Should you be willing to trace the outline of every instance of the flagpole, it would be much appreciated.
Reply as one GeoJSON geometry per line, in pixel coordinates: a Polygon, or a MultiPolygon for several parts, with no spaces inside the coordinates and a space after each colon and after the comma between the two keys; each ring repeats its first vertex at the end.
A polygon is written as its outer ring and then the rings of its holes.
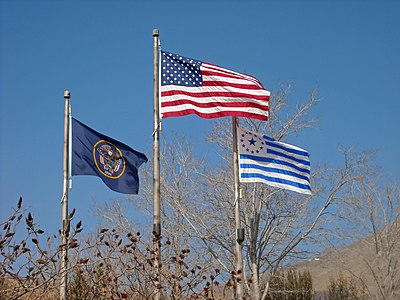
{"type": "Polygon", "coordinates": [[[234,116],[236,117],[232,117],[233,145],[233,167],[234,179],[235,219],[235,223],[236,239],[235,248],[236,278],[237,276],[236,285],[236,299],[243,299],[243,270],[242,247],[244,239],[244,230],[241,226],[240,215],[240,202],[239,179],[238,150],[237,135],[238,117],[234,116]]]}
{"type": "Polygon", "coordinates": [[[159,102],[159,50],[160,42],[158,29],[153,29],[154,49],[153,60],[154,58],[154,75],[153,80],[154,98],[154,108],[153,113],[154,117],[153,146],[153,157],[154,161],[153,180],[153,200],[154,204],[153,219],[153,233],[155,237],[154,242],[154,250],[155,262],[154,260],[155,278],[156,289],[155,291],[154,300],[161,300],[161,278],[160,274],[161,258],[161,244],[159,239],[161,235],[160,201],[160,152],[159,141],[160,125],[159,102]]]}
{"type": "Polygon", "coordinates": [[[67,296],[67,278],[68,248],[68,215],[68,195],[69,153],[69,116],[71,112],[70,99],[70,92],[66,90],[64,93],[65,104],[64,119],[64,143],[63,166],[63,190],[61,204],[62,202],[62,219],[61,242],[61,250],[60,273],[61,277],[60,290],[60,300],[66,300],[67,296]]]}

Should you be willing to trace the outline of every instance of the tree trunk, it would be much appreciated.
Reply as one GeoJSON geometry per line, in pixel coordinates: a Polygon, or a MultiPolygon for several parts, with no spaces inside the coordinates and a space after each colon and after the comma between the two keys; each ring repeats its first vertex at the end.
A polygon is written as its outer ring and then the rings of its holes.
{"type": "Polygon", "coordinates": [[[260,298],[260,294],[259,279],[258,268],[257,264],[255,260],[255,256],[251,258],[252,264],[252,276],[253,292],[253,296],[255,300],[259,300],[260,298]]]}

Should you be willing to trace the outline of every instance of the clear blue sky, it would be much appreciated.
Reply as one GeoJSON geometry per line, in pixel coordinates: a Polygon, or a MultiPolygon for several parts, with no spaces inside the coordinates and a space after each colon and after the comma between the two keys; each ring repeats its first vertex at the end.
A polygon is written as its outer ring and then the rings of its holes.
{"type": "MultiPolygon", "coordinates": [[[[397,181],[400,177],[400,120],[400,1],[121,1],[0,1],[0,221],[11,213],[20,195],[24,198],[24,204],[30,208],[38,222],[47,230],[55,232],[60,226],[61,212],[64,90],[71,90],[73,115],[96,130],[128,144],[137,150],[151,155],[153,116],[153,28],[159,29],[163,49],[256,76],[271,91],[277,90],[281,82],[292,83],[295,89],[291,97],[293,105],[306,98],[313,88],[318,87],[323,100],[312,112],[321,119],[318,129],[306,131],[288,141],[309,151],[313,163],[326,162],[333,165],[339,164],[338,145],[354,145],[360,150],[377,149],[376,162],[397,181]]],[[[83,219],[86,233],[95,227],[96,220],[91,213],[94,198],[100,203],[127,196],[110,191],[98,177],[75,177],[69,201],[70,208],[77,207],[77,218],[83,219]]],[[[213,121],[193,116],[166,119],[163,124],[164,132],[192,135],[203,151],[209,151],[203,140],[213,121]]]]}

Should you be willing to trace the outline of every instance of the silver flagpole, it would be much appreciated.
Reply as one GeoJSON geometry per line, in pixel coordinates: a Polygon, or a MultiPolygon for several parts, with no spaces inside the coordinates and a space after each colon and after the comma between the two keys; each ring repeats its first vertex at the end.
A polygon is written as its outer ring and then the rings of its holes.
{"type": "Polygon", "coordinates": [[[160,201],[160,153],[159,142],[160,124],[159,101],[159,52],[160,42],[158,29],[153,29],[154,49],[154,75],[153,79],[154,97],[154,108],[153,113],[154,117],[153,146],[153,157],[154,161],[153,180],[153,200],[154,204],[153,219],[153,233],[155,237],[154,241],[155,263],[154,261],[155,281],[156,286],[154,298],[156,300],[161,300],[161,278],[160,274],[161,258],[161,244],[160,240],[161,234],[160,201]]]}
{"type": "Polygon", "coordinates": [[[244,239],[244,230],[241,226],[240,213],[240,200],[239,181],[238,150],[237,135],[238,117],[232,117],[233,147],[233,167],[234,179],[235,219],[236,238],[235,249],[236,277],[237,275],[236,286],[236,299],[243,299],[243,267],[242,250],[242,246],[244,239]]]}
{"type": "Polygon", "coordinates": [[[71,112],[70,99],[70,92],[65,90],[64,95],[65,102],[64,123],[64,143],[63,166],[63,190],[61,203],[62,205],[62,219],[61,242],[61,252],[60,273],[61,277],[60,292],[60,300],[66,300],[67,296],[67,278],[68,248],[68,206],[68,195],[69,155],[69,116],[71,112]]]}

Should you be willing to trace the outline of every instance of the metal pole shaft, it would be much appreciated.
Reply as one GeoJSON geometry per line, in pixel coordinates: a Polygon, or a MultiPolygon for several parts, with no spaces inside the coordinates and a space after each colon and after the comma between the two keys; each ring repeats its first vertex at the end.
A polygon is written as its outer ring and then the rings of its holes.
{"type": "Polygon", "coordinates": [[[242,286],[243,278],[243,270],[242,249],[242,245],[244,237],[243,231],[241,227],[240,214],[239,178],[238,161],[237,133],[238,119],[237,117],[232,117],[233,147],[233,161],[234,183],[235,212],[235,220],[236,242],[235,248],[236,270],[236,274],[237,278],[236,285],[236,299],[242,299],[243,295],[243,284],[242,286]]]}
{"type": "Polygon", "coordinates": [[[158,29],[153,29],[154,49],[154,75],[153,79],[154,97],[154,108],[153,112],[154,118],[153,145],[153,157],[154,161],[153,180],[153,200],[154,204],[153,219],[153,233],[155,237],[154,242],[155,262],[154,264],[156,289],[154,299],[159,300],[161,299],[161,279],[160,275],[161,255],[161,244],[159,240],[161,233],[160,206],[160,152],[159,141],[160,125],[159,102],[159,33],[158,29]]]}
{"type": "Polygon", "coordinates": [[[64,143],[63,166],[63,180],[62,205],[62,219],[61,242],[61,258],[60,273],[61,277],[60,292],[60,299],[65,300],[67,297],[67,274],[68,252],[68,240],[67,236],[68,224],[68,171],[69,163],[68,165],[69,139],[69,124],[70,102],[70,92],[65,90],[64,95],[65,102],[64,123],[64,143]]]}

